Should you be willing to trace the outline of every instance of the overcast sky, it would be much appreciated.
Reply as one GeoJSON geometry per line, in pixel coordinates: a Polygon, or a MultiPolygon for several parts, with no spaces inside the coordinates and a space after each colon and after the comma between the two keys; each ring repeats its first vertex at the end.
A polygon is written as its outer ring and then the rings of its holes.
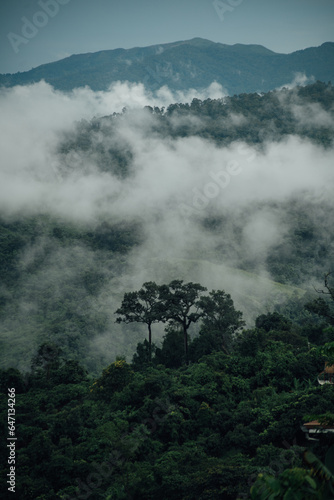
{"type": "Polygon", "coordinates": [[[334,0],[329,0],[0,0],[0,73],[10,73],[28,70],[41,64],[54,61],[75,53],[95,52],[100,50],[144,46],[200,37],[227,44],[241,43],[248,44],[261,44],[274,51],[286,53],[334,40],[334,0]]]}

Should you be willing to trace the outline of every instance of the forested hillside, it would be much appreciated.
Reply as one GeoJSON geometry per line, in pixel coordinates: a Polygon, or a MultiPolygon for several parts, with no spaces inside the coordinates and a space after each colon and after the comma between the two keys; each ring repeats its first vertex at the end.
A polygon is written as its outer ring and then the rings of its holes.
{"type": "MultiPolygon", "coordinates": [[[[7,388],[11,388],[8,396],[16,401],[17,426],[8,427],[16,432],[16,490],[22,499],[115,499],[245,499],[294,498],[302,500],[331,499],[334,492],[333,434],[321,434],[313,441],[307,441],[303,423],[316,418],[325,425],[334,425],[333,385],[318,386],[317,377],[327,360],[333,361],[333,342],[320,348],[313,345],[315,325],[302,328],[278,313],[258,316],[254,329],[242,330],[242,314],[235,309],[232,298],[222,291],[207,292],[201,285],[177,280],[168,285],[144,284],[142,290],[125,294],[119,314],[120,320],[139,321],[149,324],[163,321],[169,324],[161,349],[146,341],[139,343],[131,364],[119,356],[94,381],[78,362],[64,358],[59,346],[49,343],[42,344],[31,361],[31,371],[25,374],[11,368],[0,372],[2,410],[1,421],[6,422],[7,388]],[[186,355],[184,340],[189,324],[201,320],[200,336],[189,342],[186,355]]],[[[7,469],[6,425],[4,425],[1,450],[1,479],[5,485],[7,469]]],[[[323,323],[328,338],[334,338],[334,302],[324,302],[332,319],[323,323]]],[[[2,498],[11,498],[12,492],[5,491],[2,498]]],[[[327,291],[334,292],[326,276],[327,291]]],[[[312,304],[315,311],[319,301],[312,304]]]]}
{"type": "Polygon", "coordinates": [[[322,187],[327,175],[332,175],[333,87],[319,82],[310,86],[261,94],[250,94],[205,101],[193,100],[191,104],[174,104],[165,109],[154,107],[78,122],[70,132],[58,134],[53,160],[56,166],[49,172],[31,173],[62,192],[52,191],[45,201],[30,200],[25,211],[9,213],[4,198],[1,220],[0,255],[1,277],[0,300],[2,327],[1,367],[28,367],[29,360],[38,346],[47,340],[60,344],[66,353],[78,359],[91,371],[99,372],[111,358],[119,354],[130,356],[145,333],[134,325],[115,325],[114,313],[124,292],[150,280],[190,279],[231,293],[250,327],[258,315],[269,310],[280,310],[304,322],[303,293],[314,295],[313,285],[321,283],[323,274],[333,266],[333,203],[322,187]],[[262,168],[282,169],[282,179],[263,187],[258,185],[257,176],[263,176],[262,168]],[[223,171],[222,181],[226,182],[214,196],[200,191],[212,182],[214,172],[219,177],[223,171]],[[237,184],[251,168],[255,169],[251,190],[237,184]],[[303,164],[293,173],[293,158],[300,150],[303,164]],[[244,171],[228,179],[229,164],[244,171]],[[317,163],[317,155],[329,165],[325,173],[317,163]],[[144,139],[133,137],[139,130],[143,131],[144,139]],[[199,158],[192,158],[191,149],[198,150],[199,158]],[[280,156],[281,167],[274,166],[280,156]],[[182,164],[190,162],[186,172],[182,164]],[[163,177],[160,185],[159,168],[163,177]],[[321,195],[316,192],[319,183],[321,195]],[[135,205],[137,196],[140,209],[135,205]]]}
{"type": "Polygon", "coordinates": [[[260,45],[246,45],[242,44],[228,45],[199,38],[145,47],[137,47],[130,49],[116,49],[84,54],[75,54],[55,62],[44,64],[25,72],[0,75],[0,86],[28,85],[44,80],[57,89],[67,91],[80,87],[89,86],[93,91],[106,90],[113,82],[125,81],[144,84],[152,92],[165,86],[173,90],[204,89],[213,82],[217,82],[231,95],[247,92],[265,92],[293,81],[300,76],[308,81],[320,80],[325,81],[333,81],[334,43],[327,42],[318,47],[312,47],[287,54],[276,53],[260,45]]]}
{"type": "MultiPolygon", "coordinates": [[[[83,94],[64,95],[45,84],[5,90],[3,146],[4,160],[0,175],[0,301],[1,343],[0,374],[1,396],[1,479],[5,485],[8,471],[7,430],[16,434],[16,491],[19,499],[196,499],[332,499],[334,494],[333,433],[319,434],[310,442],[303,424],[316,419],[326,428],[334,425],[333,385],[317,383],[326,363],[333,364],[334,323],[333,138],[334,90],[330,83],[317,82],[305,87],[172,104],[165,108],[153,105],[78,120],[83,94]],[[7,428],[8,398],[15,399],[16,424],[7,428]]],[[[3,498],[13,498],[13,493],[4,488],[3,498]]],[[[93,104],[85,94],[87,109],[93,104]]]]}

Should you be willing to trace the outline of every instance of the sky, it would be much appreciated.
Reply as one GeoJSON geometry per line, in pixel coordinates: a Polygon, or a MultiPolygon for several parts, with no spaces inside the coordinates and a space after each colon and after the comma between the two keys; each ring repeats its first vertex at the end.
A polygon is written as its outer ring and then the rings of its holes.
{"type": "Polygon", "coordinates": [[[334,0],[328,0],[64,0],[0,0],[0,73],[12,73],[26,71],[41,64],[55,61],[73,54],[92,52],[103,50],[160,44],[199,37],[226,44],[260,44],[276,52],[288,53],[334,40],[334,0]]]}

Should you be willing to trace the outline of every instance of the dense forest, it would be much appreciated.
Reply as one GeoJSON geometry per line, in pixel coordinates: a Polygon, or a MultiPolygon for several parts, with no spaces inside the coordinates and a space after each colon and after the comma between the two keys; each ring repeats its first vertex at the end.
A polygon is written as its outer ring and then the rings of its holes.
{"type": "MultiPolygon", "coordinates": [[[[48,343],[41,345],[31,362],[31,370],[24,374],[13,368],[1,371],[3,442],[6,436],[7,388],[16,388],[17,435],[16,486],[20,498],[33,499],[80,498],[103,499],[233,499],[258,498],[331,499],[334,494],[333,434],[320,434],[310,442],[302,431],[303,422],[316,418],[328,426],[334,422],[333,385],[318,386],[317,378],[326,360],[333,360],[333,342],[317,345],[313,343],[314,327],[302,328],[278,313],[264,314],[258,317],[253,329],[243,330],[242,314],[234,308],[233,299],[223,291],[212,291],[205,295],[206,289],[199,284],[178,280],[162,286],[146,282],[139,291],[126,293],[118,313],[120,321],[141,321],[150,327],[159,320],[168,324],[161,348],[146,340],[138,345],[131,364],[120,356],[94,380],[77,361],[64,358],[61,347],[48,343]],[[190,324],[201,320],[200,335],[192,340],[187,336],[190,324]]],[[[334,291],[328,274],[323,291],[325,299],[320,297],[306,306],[325,320],[319,333],[326,331],[326,340],[334,338],[334,312],[332,300],[334,291]]],[[[2,442],[2,481],[6,482],[7,448],[2,442]]],[[[12,498],[7,492],[2,498],[12,498]]]]}
{"type": "MultiPolygon", "coordinates": [[[[29,175],[39,187],[31,200],[22,195],[17,209],[1,201],[0,229],[1,413],[1,481],[6,485],[8,470],[8,389],[15,389],[16,433],[16,491],[19,499],[203,499],[334,499],[334,434],[321,432],[311,441],[303,424],[316,419],[326,427],[334,424],[333,385],[317,383],[326,363],[333,364],[334,320],[334,289],[333,280],[334,246],[332,189],[334,90],[330,82],[289,89],[173,104],[166,108],[151,106],[81,121],[59,132],[46,157],[50,170],[46,172],[29,164],[29,175]],[[231,184],[212,188],[212,179],[227,180],[231,184]],[[275,180],[273,186],[266,182],[267,170],[275,180]],[[100,197],[93,198],[95,185],[100,197]]],[[[2,498],[13,498],[12,493],[4,488],[2,498]]]]}

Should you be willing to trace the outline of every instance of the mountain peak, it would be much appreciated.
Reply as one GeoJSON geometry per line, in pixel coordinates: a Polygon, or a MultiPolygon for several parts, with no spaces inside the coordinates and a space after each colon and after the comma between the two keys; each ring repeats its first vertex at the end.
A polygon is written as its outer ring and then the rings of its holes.
{"type": "Polygon", "coordinates": [[[243,93],[266,92],[282,86],[294,81],[298,72],[308,78],[324,81],[334,81],[334,42],[327,42],[318,47],[313,47],[288,54],[278,54],[261,45],[251,44],[239,44],[229,45],[196,37],[192,39],[129,49],[117,49],[70,56],[65,59],[43,65],[26,72],[9,75],[0,75],[0,85],[7,87],[28,84],[44,80],[60,90],[71,90],[78,87],[89,86],[93,90],[106,90],[115,81],[126,81],[134,83],[142,83],[152,92],[165,85],[174,90],[202,89],[208,87],[214,81],[222,85],[230,95],[243,93]]]}

